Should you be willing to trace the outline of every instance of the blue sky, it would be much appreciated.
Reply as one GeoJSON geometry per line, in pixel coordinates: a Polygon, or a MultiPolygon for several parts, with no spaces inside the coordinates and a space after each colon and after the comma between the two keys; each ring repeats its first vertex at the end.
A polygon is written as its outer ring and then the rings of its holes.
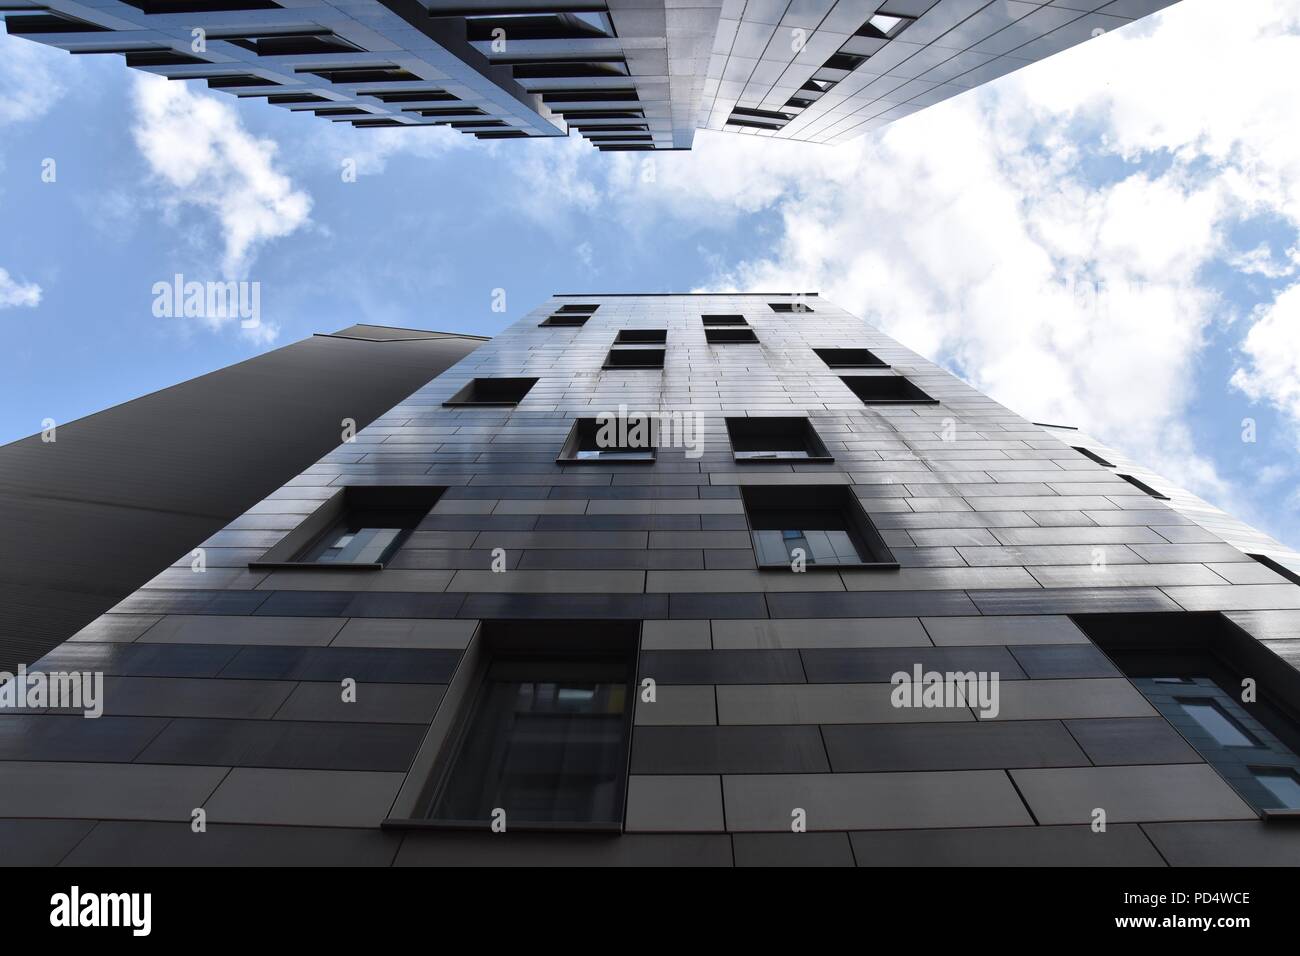
{"type": "Polygon", "coordinates": [[[1300,131],[1292,118],[1300,95],[1300,3],[1257,0],[1225,19],[1220,1],[1186,0],[1173,8],[837,148],[701,131],[691,154],[599,154],[580,140],[480,143],[447,130],[360,130],[128,71],[118,56],[76,56],[0,35],[0,443],[72,419],[303,337],[362,321],[491,335],[555,291],[818,290],[1033,420],[1073,423],[1291,545],[1300,544],[1300,251],[1300,131]],[[152,286],[179,273],[198,282],[238,277],[261,283],[262,327],[154,316],[152,286]],[[1254,418],[1259,440],[1243,444],[1241,421],[1254,418]],[[507,312],[490,310],[495,288],[506,289],[507,312]],[[56,181],[42,182],[44,160],[55,160],[56,181]],[[344,161],[356,161],[356,182],[344,182],[344,161]]]}

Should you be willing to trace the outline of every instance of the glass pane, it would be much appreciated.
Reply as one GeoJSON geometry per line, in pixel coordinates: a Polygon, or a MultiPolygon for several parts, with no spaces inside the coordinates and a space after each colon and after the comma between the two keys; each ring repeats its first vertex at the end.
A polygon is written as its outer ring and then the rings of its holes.
{"type": "Polygon", "coordinates": [[[1300,780],[1294,771],[1286,769],[1257,769],[1252,771],[1257,780],[1278,800],[1281,808],[1294,809],[1300,809],[1300,780]]]}
{"type": "MultiPolygon", "coordinates": [[[[497,808],[503,809],[509,822],[618,822],[622,816],[622,800],[626,758],[625,736],[626,684],[585,680],[503,680],[490,678],[484,683],[464,737],[464,743],[433,815],[436,819],[487,822],[497,808]]],[[[555,671],[556,661],[547,661],[546,677],[555,671]]],[[[526,671],[529,665],[517,662],[526,671]]]]}
{"type": "Polygon", "coordinates": [[[1255,746],[1258,742],[1215,703],[1209,699],[1201,700],[1179,699],[1178,703],[1193,720],[1212,736],[1215,741],[1224,746],[1255,746]]]}

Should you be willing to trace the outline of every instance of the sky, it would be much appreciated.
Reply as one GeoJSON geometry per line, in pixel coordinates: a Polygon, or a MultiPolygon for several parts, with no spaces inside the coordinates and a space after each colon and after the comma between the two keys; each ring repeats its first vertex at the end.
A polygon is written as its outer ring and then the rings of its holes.
{"type": "Polygon", "coordinates": [[[1173,7],[837,147],[700,131],[691,152],[601,154],[580,138],[482,142],[447,129],[360,129],[128,70],[119,56],[76,56],[0,34],[0,444],[64,422],[306,337],[361,322],[492,335],[556,292],[817,291],[1031,420],[1074,425],[1292,546],[1300,545],[1300,76],[1300,0],[1240,0],[1226,17],[1222,0],[1184,0],[1173,7]],[[260,324],[155,314],[155,285],[179,274],[189,281],[250,280],[260,287],[260,324]],[[495,290],[505,290],[506,312],[493,311],[495,290]]]}

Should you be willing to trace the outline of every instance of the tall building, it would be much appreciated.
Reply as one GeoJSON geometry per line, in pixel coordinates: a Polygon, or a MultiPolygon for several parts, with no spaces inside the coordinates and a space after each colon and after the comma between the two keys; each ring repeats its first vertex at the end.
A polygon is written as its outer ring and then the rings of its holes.
{"type": "Polygon", "coordinates": [[[186,546],[174,565],[33,665],[35,672],[103,673],[102,716],[0,710],[0,837],[10,860],[43,863],[540,863],[727,865],[1058,864],[1158,865],[1300,863],[1300,830],[1276,822],[1300,812],[1297,556],[1062,427],[1031,424],[818,295],[558,295],[419,389],[208,538],[186,546]],[[1259,550],[1246,554],[1210,525],[1259,550]]]}
{"type": "Polygon", "coordinates": [[[3,6],[8,32],[77,53],[121,53],[129,66],[177,80],[204,79],[210,88],[361,127],[446,125],[483,139],[565,136],[575,129],[601,150],[689,149],[697,127],[824,143],[844,141],[1172,4],[1173,0],[656,0],[348,0],[8,0],[3,6]]]}

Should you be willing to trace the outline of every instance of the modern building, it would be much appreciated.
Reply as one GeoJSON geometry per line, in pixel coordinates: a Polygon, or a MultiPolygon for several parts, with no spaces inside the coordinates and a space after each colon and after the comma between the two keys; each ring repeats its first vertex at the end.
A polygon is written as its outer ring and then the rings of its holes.
{"type": "Polygon", "coordinates": [[[211,89],[360,127],[446,125],[483,139],[565,136],[575,129],[601,150],[689,149],[697,127],[816,142],[842,142],[1167,6],[1174,0],[738,0],[351,0],[8,0],[1,7],[10,33],[80,54],[117,52],[132,67],[177,80],[204,80],[211,89]]]}
{"type": "Polygon", "coordinates": [[[1032,424],[817,295],[733,295],[558,295],[436,377],[211,535],[184,544],[173,565],[31,666],[34,671],[103,674],[102,714],[0,711],[0,841],[10,862],[111,863],[862,865],[945,864],[1300,864],[1300,689],[1298,557],[1063,427],[1032,424]],[[1256,551],[1243,552],[1211,528],[1224,528],[1256,551]]]}

